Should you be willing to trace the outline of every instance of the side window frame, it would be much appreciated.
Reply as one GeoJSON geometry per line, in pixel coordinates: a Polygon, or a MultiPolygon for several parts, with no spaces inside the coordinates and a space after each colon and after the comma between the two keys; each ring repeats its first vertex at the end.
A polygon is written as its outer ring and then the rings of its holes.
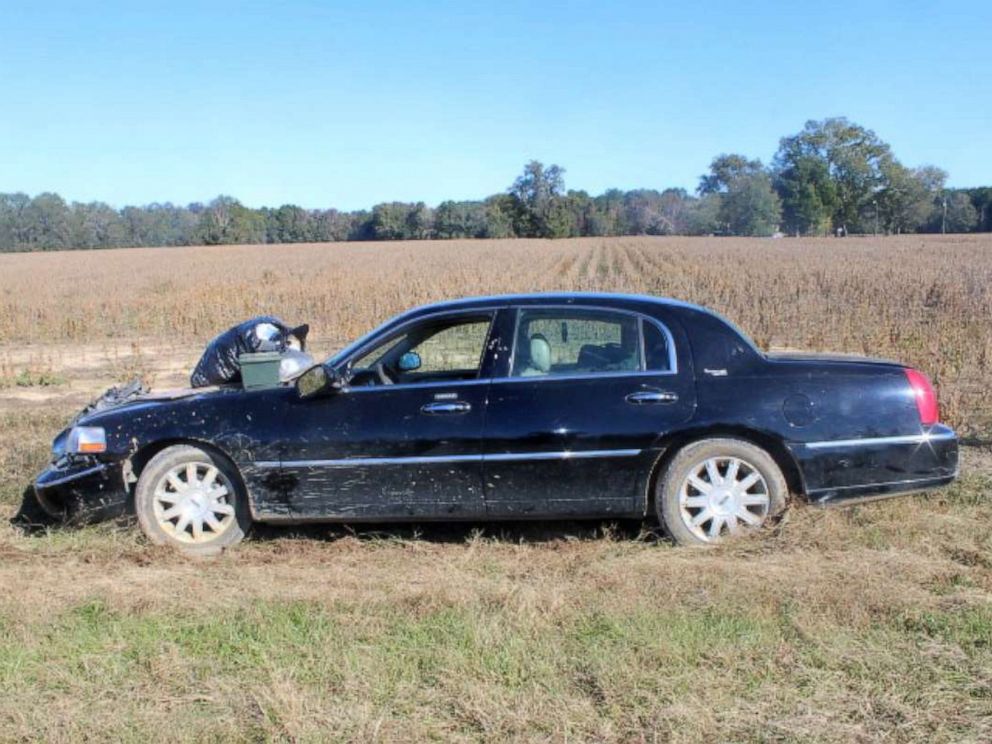
{"type": "Polygon", "coordinates": [[[665,323],[653,317],[637,311],[611,307],[586,305],[540,305],[517,305],[507,308],[513,312],[512,337],[507,361],[494,377],[494,381],[515,383],[528,382],[537,382],[624,377],[671,376],[678,375],[678,354],[675,344],[674,336],[665,323]],[[522,313],[529,310],[594,311],[634,317],[637,321],[638,342],[640,353],[641,369],[633,370],[535,376],[521,376],[512,374],[516,360],[522,313]],[[668,369],[662,370],[648,368],[644,328],[645,323],[651,323],[666,339],[668,355],[668,369]]]}

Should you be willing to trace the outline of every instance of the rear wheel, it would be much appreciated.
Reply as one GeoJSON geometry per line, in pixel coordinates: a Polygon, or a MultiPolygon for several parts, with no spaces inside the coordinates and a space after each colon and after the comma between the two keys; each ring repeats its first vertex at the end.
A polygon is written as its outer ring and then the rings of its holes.
{"type": "Polygon", "coordinates": [[[139,523],[147,537],[156,544],[169,545],[189,555],[212,555],[241,541],[250,525],[246,498],[235,467],[225,458],[194,446],[176,445],[165,449],[153,457],[142,471],[135,494],[135,507],[139,523]]]}
{"type": "Polygon", "coordinates": [[[761,527],[784,509],[788,492],[787,484],[780,468],[766,451],[744,440],[728,438],[714,438],[691,443],[678,452],[659,477],[656,488],[656,506],[660,522],[675,541],[684,545],[710,544],[738,536],[761,527]]]}

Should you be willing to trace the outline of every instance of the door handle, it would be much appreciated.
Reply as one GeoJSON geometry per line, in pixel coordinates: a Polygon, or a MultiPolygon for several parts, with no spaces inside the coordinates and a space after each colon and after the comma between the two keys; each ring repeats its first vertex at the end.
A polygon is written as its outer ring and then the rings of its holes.
{"type": "Polygon", "coordinates": [[[678,400],[678,395],[674,393],[666,391],[640,391],[627,395],[625,399],[628,403],[640,405],[649,404],[662,404],[673,403],[678,400]]]}
{"type": "Polygon", "coordinates": [[[471,409],[471,405],[464,401],[447,401],[443,402],[434,402],[423,405],[420,409],[422,413],[431,415],[448,414],[460,414],[469,412],[471,409]]]}

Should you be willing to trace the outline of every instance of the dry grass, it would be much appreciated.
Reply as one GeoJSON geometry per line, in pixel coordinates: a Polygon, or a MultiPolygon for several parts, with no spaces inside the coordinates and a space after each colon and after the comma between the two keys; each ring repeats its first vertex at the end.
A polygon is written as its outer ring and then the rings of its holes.
{"type": "MultiPolygon", "coordinates": [[[[264,530],[221,560],[193,563],[147,545],[132,526],[110,524],[31,537],[0,528],[0,740],[346,740],[891,741],[989,741],[992,734],[992,451],[966,447],[962,480],[949,490],[839,511],[798,508],[768,539],[701,552],[672,547],[629,525],[476,525],[355,532],[339,528],[264,530]]],[[[316,323],[326,350],[409,304],[467,293],[563,288],[651,291],[703,302],[728,314],[765,344],[860,351],[902,358],[938,374],[957,424],[987,433],[991,240],[913,237],[899,240],[790,242],[620,239],[600,241],[255,247],[0,257],[0,376],[56,374],[68,380],[0,389],[0,513],[13,514],[22,489],[46,460],[49,439],[83,399],[116,377],[143,370],[175,382],[205,336],[248,313],[267,310],[316,323]]]]}

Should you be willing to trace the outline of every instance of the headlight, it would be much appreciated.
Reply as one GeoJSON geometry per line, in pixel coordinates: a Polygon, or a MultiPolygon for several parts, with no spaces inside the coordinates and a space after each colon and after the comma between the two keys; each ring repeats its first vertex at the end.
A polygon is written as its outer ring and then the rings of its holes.
{"type": "Polygon", "coordinates": [[[70,454],[96,454],[105,452],[107,448],[105,430],[101,427],[76,426],[71,429],[66,444],[66,452],[70,454]]]}

